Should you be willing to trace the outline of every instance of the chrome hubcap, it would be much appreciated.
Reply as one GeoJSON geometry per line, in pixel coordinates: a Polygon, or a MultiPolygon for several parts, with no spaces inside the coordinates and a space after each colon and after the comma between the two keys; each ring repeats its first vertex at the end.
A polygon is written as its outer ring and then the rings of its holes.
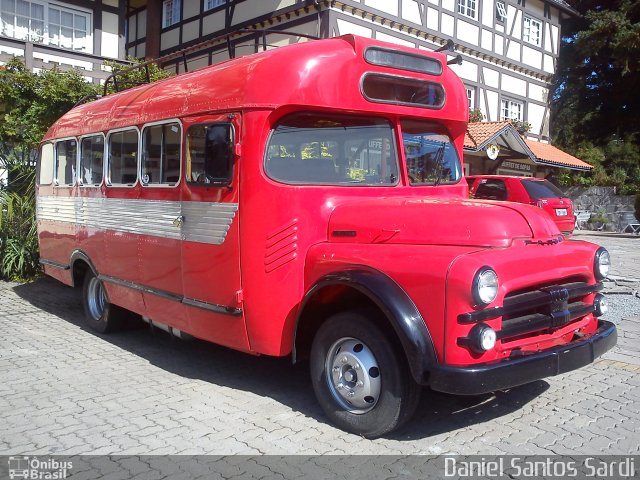
{"type": "Polygon", "coordinates": [[[95,277],[90,280],[88,288],[87,297],[88,310],[94,320],[100,320],[104,311],[106,300],[105,292],[101,282],[95,277]]]}
{"type": "Polygon", "coordinates": [[[380,372],[376,358],[368,347],[362,342],[354,338],[346,337],[335,342],[328,351],[325,364],[326,378],[330,390],[338,404],[351,413],[360,414],[368,412],[376,405],[380,395],[381,387],[380,372]]]}

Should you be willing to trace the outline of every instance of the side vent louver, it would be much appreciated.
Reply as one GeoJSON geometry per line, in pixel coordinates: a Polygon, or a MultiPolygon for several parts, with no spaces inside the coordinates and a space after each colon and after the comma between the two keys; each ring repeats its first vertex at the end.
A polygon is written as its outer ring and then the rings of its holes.
{"type": "Polygon", "coordinates": [[[269,273],[296,259],[297,258],[298,224],[298,219],[293,220],[268,234],[266,239],[265,260],[265,271],[269,273]]]}

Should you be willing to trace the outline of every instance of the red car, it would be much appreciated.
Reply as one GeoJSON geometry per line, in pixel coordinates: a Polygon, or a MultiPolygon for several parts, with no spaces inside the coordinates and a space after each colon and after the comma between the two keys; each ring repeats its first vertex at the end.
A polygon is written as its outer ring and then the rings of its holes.
{"type": "Polygon", "coordinates": [[[535,205],[541,208],[549,214],[555,222],[562,233],[569,234],[573,232],[575,224],[572,201],[565,196],[563,192],[547,180],[539,178],[490,175],[466,176],[470,189],[470,194],[477,199],[502,200],[535,205]]]}

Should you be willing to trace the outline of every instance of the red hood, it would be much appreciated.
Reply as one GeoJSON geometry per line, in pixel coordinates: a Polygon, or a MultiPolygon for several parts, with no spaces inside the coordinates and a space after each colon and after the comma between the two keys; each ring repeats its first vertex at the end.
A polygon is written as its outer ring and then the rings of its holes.
{"type": "Polygon", "coordinates": [[[561,234],[552,219],[538,208],[523,204],[474,200],[449,199],[401,198],[390,197],[354,201],[338,205],[331,214],[328,234],[331,242],[451,245],[494,247],[509,246],[514,238],[545,240],[556,238],[561,234]]]}

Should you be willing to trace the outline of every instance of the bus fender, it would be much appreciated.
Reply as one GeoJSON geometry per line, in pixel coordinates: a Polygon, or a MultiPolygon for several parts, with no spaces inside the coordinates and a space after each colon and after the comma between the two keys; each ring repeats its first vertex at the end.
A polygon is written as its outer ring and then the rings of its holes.
{"type": "Polygon", "coordinates": [[[380,271],[362,266],[328,274],[320,278],[306,294],[301,304],[296,321],[296,328],[294,332],[292,353],[294,363],[296,359],[296,338],[298,331],[297,327],[304,312],[307,304],[314,294],[323,288],[334,285],[341,285],[353,288],[363,294],[381,310],[388,320],[400,341],[408,362],[413,378],[420,384],[427,384],[430,367],[437,364],[437,358],[432,339],[422,316],[413,302],[404,290],[392,279],[380,271]]]}
{"type": "Polygon", "coordinates": [[[87,254],[80,250],[74,250],[71,256],[69,264],[71,269],[72,274],[71,276],[72,282],[72,286],[76,288],[75,274],[74,276],[75,271],[74,267],[77,261],[81,261],[87,264],[90,269],[92,270],[95,275],[99,275],[94,265],[91,260],[87,254]]]}

